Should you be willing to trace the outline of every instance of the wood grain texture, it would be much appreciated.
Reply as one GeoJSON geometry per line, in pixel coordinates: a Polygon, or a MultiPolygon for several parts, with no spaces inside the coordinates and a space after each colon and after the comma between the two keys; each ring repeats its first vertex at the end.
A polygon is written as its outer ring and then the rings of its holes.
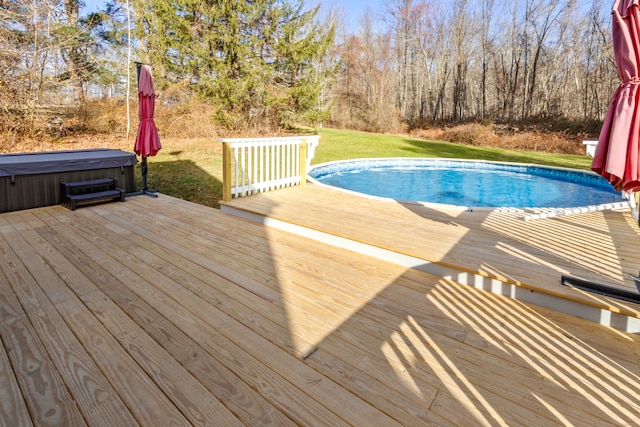
{"type": "MultiPolygon", "coordinates": [[[[427,274],[250,222],[204,207],[161,195],[156,199],[142,197],[70,211],[58,206],[0,215],[0,396],[0,412],[17,425],[256,425],[439,425],[635,425],[640,417],[637,391],[640,387],[640,343],[637,335],[623,333],[562,314],[487,293],[427,274]]],[[[415,212],[373,209],[371,215],[388,215],[386,222],[405,217],[416,248],[448,246],[447,252],[462,259],[478,253],[463,244],[496,244],[501,257],[481,262],[486,271],[512,274],[505,265],[510,253],[543,261],[541,236],[535,248],[515,245],[522,230],[509,229],[509,217],[483,218],[483,229],[474,231],[471,219],[434,212],[416,219],[415,212]],[[433,238],[423,242],[422,227],[433,223],[433,238]],[[497,233],[510,234],[508,240],[496,240],[497,233]]],[[[346,214],[326,219],[321,211],[308,210],[305,215],[342,233],[372,233],[362,216],[352,219],[346,214]]],[[[371,219],[375,233],[390,247],[408,236],[397,229],[378,229],[379,218],[371,219]]],[[[273,199],[256,198],[261,207],[280,213],[299,196],[286,192],[280,206],[272,206],[273,199]]],[[[610,225],[584,217],[581,225],[587,234],[601,235],[610,225]]],[[[567,242],[568,252],[554,259],[569,264],[570,254],[577,254],[580,243],[567,242]]],[[[527,262],[521,277],[545,270],[544,263],[527,262]]],[[[629,253],[627,249],[603,248],[600,255],[629,253]]],[[[338,207],[341,198],[329,195],[326,202],[338,207]]],[[[310,210],[310,200],[297,201],[310,210]]],[[[558,220],[549,230],[560,232],[558,220]]]]}
{"type": "Polygon", "coordinates": [[[24,254],[31,249],[5,221],[6,216],[0,216],[0,226],[3,230],[0,240],[2,262],[0,266],[7,280],[3,285],[3,320],[2,325],[2,340],[21,390],[24,402],[29,409],[33,423],[37,425],[86,425],[84,418],[79,411],[47,349],[45,344],[52,344],[49,333],[57,329],[61,324],[47,324],[52,308],[35,283],[20,257],[26,258],[37,268],[43,266],[38,262],[32,262],[39,258],[32,253],[24,254]],[[4,315],[8,312],[13,312],[9,317],[4,315]],[[13,247],[8,243],[13,241],[13,247]],[[15,298],[10,296],[15,293],[15,298]]]}
{"type": "Polygon", "coordinates": [[[635,283],[626,275],[640,270],[640,230],[628,210],[596,212],[529,221],[524,221],[524,213],[512,211],[465,211],[458,209],[370,199],[315,185],[307,185],[233,200],[224,204],[238,209],[364,243],[464,271],[502,280],[527,288],[640,317],[640,309],[638,305],[586,292],[578,292],[560,285],[560,275],[565,274],[628,290],[635,290],[635,283]]]}
{"type": "MultiPolygon", "coordinates": [[[[12,289],[8,286],[9,281],[0,268],[0,341],[4,344],[0,350],[0,420],[3,420],[3,424],[9,426],[33,426],[26,402],[7,353],[11,353],[19,349],[12,346],[11,343],[14,332],[22,329],[21,323],[25,322],[25,315],[12,289]]],[[[3,255],[2,260],[6,261],[7,257],[3,255]]]]}

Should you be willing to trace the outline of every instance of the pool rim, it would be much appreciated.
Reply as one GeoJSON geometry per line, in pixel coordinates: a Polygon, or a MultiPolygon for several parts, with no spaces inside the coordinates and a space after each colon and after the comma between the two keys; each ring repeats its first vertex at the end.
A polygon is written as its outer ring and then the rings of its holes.
{"type": "MultiPolygon", "coordinates": [[[[581,174],[596,177],[601,177],[597,173],[587,170],[556,166],[552,166],[530,163],[509,162],[478,159],[446,158],[438,157],[382,157],[380,158],[359,158],[338,160],[320,163],[311,165],[307,171],[307,181],[317,185],[341,191],[350,194],[375,200],[390,201],[398,203],[410,204],[434,208],[439,208],[466,211],[481,211],[538,212],[543,212],[570,209],[581,209],[593,207],[590,205],[575,207],[496,207],[455,205],[442,203],[407,200],[371,195],[323,183],[311,176],[312,170],[337,164],[364,161],[386,161],[391,162],[396,161],[400,162],[405,161],[410,162],[423,160],[469,163],[481,163],[519,167],[547,169],[581,174]]],[[[624,199],[621,197],[620,202],[624,199]]]]}

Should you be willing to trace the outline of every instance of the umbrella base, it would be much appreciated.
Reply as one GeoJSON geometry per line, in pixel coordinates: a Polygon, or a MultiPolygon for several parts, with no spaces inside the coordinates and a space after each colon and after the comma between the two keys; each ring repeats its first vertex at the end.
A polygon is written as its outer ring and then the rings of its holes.
{"type": "Polygon", "coordinates": [[[640,303],[640,285],[636,279],[637,276],[629,274],[630,277],[636,281],[636,285],[638,288],[639,293],[634,292],[613,287],[606,285],[584,280],[569,276],[561,275],[561,284],[565,286],[599,294],[602,295],[627,301],[635,303],[640,303]]]}
{"type": "Polygon", "coordinates": [[[146,195],[152,197],[157,197],[156,190],[149,190],[147,183],[147,168],[148,170],[147,162],[147,158],[143,156],[141,165],[142,181],[142,189],[141,191],[129,194],[133,196],[142,195],[146,195]]]}
{"type": "Polygon", "coordinates": [[[151,197],[157,198],[158,197],[157,192],[156,190],[141,190],[143,191],[139,191],[125,194],[125,197],[129,197],[136,196],[145,195],[151,197]]]}

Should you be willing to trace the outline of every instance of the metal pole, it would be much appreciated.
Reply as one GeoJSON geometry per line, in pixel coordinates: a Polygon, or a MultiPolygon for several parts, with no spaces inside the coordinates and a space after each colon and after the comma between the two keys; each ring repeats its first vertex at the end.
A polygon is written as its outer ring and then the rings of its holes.
{"type": "Polygon", "coordinates": [[[137,83],[139,89],[139,78],[141,70],[142,63],[137,61],[135,62],[136,66],[137,78],[137,83]]]}
{"type": "Polygon", "coordinates": [[[148,188],[147,183],[147,158],[143,156],[142,158],[142,162],[141,166],[142,174],[143,186],[142,191],[143,193],[147,193],[148,188]]]}

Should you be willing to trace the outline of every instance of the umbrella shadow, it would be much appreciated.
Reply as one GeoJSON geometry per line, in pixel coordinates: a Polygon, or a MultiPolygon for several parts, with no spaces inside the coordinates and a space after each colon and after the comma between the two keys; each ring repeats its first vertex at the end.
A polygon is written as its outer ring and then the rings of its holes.
{"type": "Polygon", "coordinates": [[[606,225],[604,229],[589,221],[576,221],[569,217],[558,217],[557,221],[565,226],[577,227],[581,230],[582,244],[588,244],[595,240],[612,242],[608,246],[615,252],[607,254],[593,261],[594,265],[624,280],[623,285],[609,285],[626,291],[637,292],[636,284],[629,274],[636,274],[640,269],[640,259],[632,254],[637,253],[637,247],[634,243],[640,241],[640,227],[631,214],[624,216],[629,228],[623,229],[617,225],[616,216],[623,214],[616,212],[611,211],[601,213],[606,225]]]}
{"type": "MultiPolygon", "coordinates": [[[[608,286],[634,290],[636,284],[626,275],[640,269],[637,258],[626,255],[629,240],[627,231],[622,235],[617,235],[621,229],[609,223],[608,213],[580,214],[523,222],[523,226],[515,229],[500,227],[498,215],[490,215],[489,211],[477,210],[464,213],[455,219],[444,217],[417,204],[399,202],[408,210],[424,218],[441,221],[445,224],[453,224],[464,226],[465,218],[472,218],[476,223],[485,224],[485,229],[490,230],[494,236],[490,240],[495,241],[493,246],[505,252],[513,251],[513,248],[524,247],[531,258],[518,260],[534,267],[545,260],[572,269],[571,264],[576,265],[578,271],[588,272],[587,280],[600,282],[608,286]],[[564,228],[565,234],[567,229],[571,229],[573,246],[560,244],[551,237],[564,228]],[[600,241],[612,241],[616,255],[602,253],[600,241]],[[595,223],[591,220],[600,217],[605,214],[606,227],[595,223]],[[539,225],[540,232],[531,232],[535,225],[539,225]]],[[[431,147],[435,147],[439,157],[474,158],[473,147],[465,146],[463,152],[458,152],[455,147],[444,143],[411,139],[405,139],[408,152],[428,156],[434,153],[431,147]]],[[[518,153],[510,154],[497,153],[495,157],[487,160],[524,163],[531,163],[531,159],[518,153]]],[[[449,257],[456,260],[465,253],[460,246],[449,257]]],[[[634,224],[630,224],[631,229],[637,231],[638,227],[634,224]]],[[[481,263],[470,267],[482,269],[481,263]]],[[[566,167],[565,163],[554,166],[566,167]]],[[[467,244],[473,245],[471,238],[467,244]]]]}
{"type": "Polygon", "coordinates": [[[518,216],[524,217],[524,213],[506,213],[495,210],[477,210],[461,211],[455,218],[436,209],[431,209],[422,205],[398,202],[403,207],[425,221],[436,221],[445,225],[469,230],[439,261],[449,264],[458,265],[462,259],[466,269],[524,282],[520,277],[513,277],[511,265],[517,265],[519,271],[535,271],[540,268],[556,270],[558,288],[562,275],[575,275],[610,286],[630,290],[635,289],[634,282],[626,275],[640,269],[640,258],[629,255],[629,234],[640,236],[640,229],[634,224],[629,223],[629,228],[620,227],[620,212],[593,212],[518,222],[518,216]],[[566,242],[557,236],[571,236],[571,242],[566,242]],[[601,242],[612,242],[604,248],[601,242]]]}
{"type": "MultiPolygon", "coordinates": [[[[284,259],[286,268],[279,267],[276,284],[283,296],[280,317],[286,320],[291,344],[305,363],[405,425],[485,425],[530,424],[534,418],[538,424],[578,423],[587,414],[595,414],[625,425],[638,415],[637,409],[629,409],[618,402],[634,402],[633,388],[640,383],[640,369],[636,363],[625,366],[611,360],[595,340],[611,331],[595,323],[590,329],[574,325],[561,315],[546,309],[499,297],[425,272],[429,265],[407,269],[367,257],[342,257],[328,248],[315,245],[308,249],[297,249],[308,253],[303,264],[284,259]],[[603,389],[620,387],[624,389],[615,401],[602,401],[603,389]],[[301,278],[294,284],[286,273],[289,268],[308,274],[310,279],[301,278]],[[301,351],[300,335],[312,346],[301,351]],[[594,371],[597,378],[585,373],[594,371]]],[[[444,258],[463,256],[470,246],[478,243],[468,231],[469,220],[485,223],[484,237],[488,245],[498,248],[523,246],[518,236],[505,234],[491,212],[466,212],[453,216],[424,206],[401,204],[416,217],[406,225],[418,229],[427,221],[435,222],[456,238],[454,243],[442,241],[444,258]]],[[[396,216],[383,218],[367,217],[367,228],[383,231],[396,216]]],[[[273,265],[284,261],[278,238],[270,236],[269,243],[274,254],[273,265]]],[[[496,268],[489,259],[478,268],[496,268]]],[[[425,237],[412,233],[413,229],[402,231],[416,239],[425,237]]],[[[529,252],[537,253],[537,243],[532,243],[529,252]]],[[[352,212],[362,210],[364,206],[350,206],[352,212]]],[[[532,256],[527,262],[536,263],[532,256]]]]}
{"type": "MultiPolygon", "coordinates": [[[[177,273],[175,280],[192,281],[193,288],[213,293],[222,277],[248,291],[241,314],[237,315],[248,328],[298,357],[298,363],[306,364],[395,419],[410,425],[430,424],[526,424],[535,418],[543,423],[579,422],[584,412],[603,414],[624,425],[634,414],[601,398],[599,384],[624,385],[618,399],[634,402],[627,390],[635,390],[640,383],[637,365],[624,369],[591,347],[596,346],[585,331],[565,325],[546,310],[504,300],[420,271],[398,267],[381,269],[378,260],[362,256],[353,264],[353,258],[314,252],[318,247],[293,246],[284,236],[265,227],[248,232],[244,223],[216,225],[215,216],[203,211],[183,221],[191,224],[182,244],[216,274],[198,269],[196,279],[177,273]],[[232,271],[235,256],[256,260],[255,267],[232,271]],[[584,366],[598,366],[594,377],[582,374],[576,360],[584,366]],[[528,409],[530,400],[542,402],[536,414],[528,409]],[[268,300],[268,313],[251,305],[263,305],[268,300]],[[326,301],[335,302],[327,312],[326,301]],[[256,257],[258,245],[264,255],[256,257]]],[[[468,220],[482,221],[493,246],[521,244],[517,235],[506,235],[488,212],[464,212],[454,217],[424,206],[402,204],[415,218],[411,225],[420,228],[425,221],[434,221],[461,237],[446,249],[444,256],[462,256],[475,239],[466,232],[468,220]]],[[[222,183],[191,160],[154,161],[149,176],[151,185],[170,195],[163,187],[189,185],[203,193],[213,193],[222,183]]],[[[264,416],[282,404],[274,394],[272,403],[256,395],[259,405],[244,409],[241,392],[220,398],[239,415],[255,410],[246,417],[264,416]]],[[[225,346],[241,340],[230,337],[198,354],[209,361],[209,354],[240,372],[247,367],[227,359],[225,346]]],[[[209,299],[210,306],[226,310],[228,295],[209,299]]],[[[261,377],[250,377],[246,392],[262,387],[261,377]]],[[[217,382],[215,375],[206,371],[198,372],[203,381],[217,382]]],[[[388,219],[380,218],[374,227],[388,226],[388,219]]],[[[287,374],[291,381],[302,383],[306,379],[287,374]]]]}
{"type": "MultiPolygon", "coordinates": [[[[376,381],[359,391],[378,406],[390,411],[405,412],[407,407],[386,408],[385,401],[401,401],[413,411],[413,416],[425,423],[446,421],[455,425],[529,424],[535,418],[542,424],[549,423],[578,422],[585,413],[600,414],[624,424],[630,422],[638,414],[615,403],[601,401],[602,386],[632,390],[640,374],[637,365],[630,370],[625,366],[608,362],[608,356],[597,350],[589,331],[566,324],[549,311],[515,301],[506,302],[500,298],[432,276],[407,270],[372,298],[365,307],[353,312],[324,340],[317,345],[318,350],[306,361],[317,369],[337,376],[348,369],[349,377],[359,378],[369,372],[376,372],[376,381]],[[335,348],[346,348],[360,359],[357,368],[347,368],[348,361],[341,360],[335,348]],[[605,366],[606,372],[599,372],[596,379],[583,375],[583,368],[605,366]],[[540,401],[540,413],[531,411],[530,401],[540,401]]],[[[630,404],[635,398],[633,392],[623,392],[617,397],[630,404]]],[[[604,335],[606,328],[594,325],[604,335]]]]}
{"type": "MultiPolygon", "coordinates": [[[[406,416],[406,406],[388,406],[389,401],[404,401],[416,419],[426,423],[481,424],[528,424],[535,418],[541,423],[578,422],[586,413],[603,414],[608,419],[627,424],[638,415],[635,409],[628,410],[616,403],[601,401],[602,386],[616,389],[623,383],[629,391],[640,377],[640,368],[608,362],[609,356],[601,351],[591,335],[594,330],[606,335],[608,328],[595,324],[589,330],[573,325],[559,314],[547,309],[503,298],[426,273],[432,267],[427,264],[406,270],[395,278],[377,277],[377,281],[368,276],[365,284],[358,272],[374,269],[373,265],[349,265],[345,260],[340,276],[325,280],[336,288],[327,294],[335,301],[334,315],[342,310],[343,321],[321,340],[307,362],[321,371],[339,378],[347,371],[350,378],[360,378],[370,372],[376,372],[376,380],[359,388],[358,379],[352,385],[356,392],[398,417],[406,416]],[[605,364],[607,372],[598,373],[596,382],[583,372],[605,364]],[[336,349],[355,355],[360,362],[353,368],[336,349]],[[368,297],[367,305],[359,306],[354,294],[368,297]],[[533,412],[529,403],[518,403],[538,401],[540,412],[533,412]]],[[[514,262],[535,267],[541,262],[565,263],[584,250],[580,248],[549,254],[544,250],[554,235],[541,235],[539,241],[531,241],[526,233],[505,229],[492,211],[462,212],[456,217],[421,205],[399,203],[417,217],[410,227],[419,227],[426,221],[436,222],[461,236],[452,246],[444,242],[445,249],[441,261],[449,264],[468,257],[468,249],[478,245],[478,236],[471,231],[470,221],[482,223],[481,238],[487,246],[498,252],[523,248],[514,262]]],[[[509,277],[509,272],[492,261],[490,250],[485,258],[469,268],[509,277]]],[[[619,395],[620,402],[634,403],[634,393],[624,392],[619,395]]],[[[566,218],[562,221],[548,221],[550,225],[567,227],[566,218]]],[[[577,227],[584,223],[583,219],[575,222],[577,227]]],[[[317,319],[319,326],[327,320],[317,319]]],[[[379,224],[369,224],[377,229],[379,224]]]]}

